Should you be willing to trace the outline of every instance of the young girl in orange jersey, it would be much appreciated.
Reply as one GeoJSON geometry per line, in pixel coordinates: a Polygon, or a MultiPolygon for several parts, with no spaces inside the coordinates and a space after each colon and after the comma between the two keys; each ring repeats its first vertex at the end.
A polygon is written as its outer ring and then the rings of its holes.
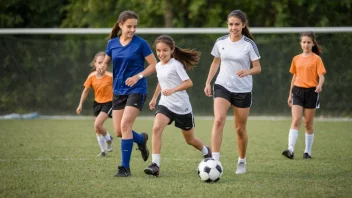
{"type": "Polygon", "coordinates": [[[304,114],[305,136],[305,141],[306,147],[303,156],[304,159],[311,159],[311,151],[314,137],[313,122],[316,109],[320,107],[319,98],[319,93],[321,92],[324,81],[324,75],[326,72],[324,65],[320,56],[322,52],[320,47],[315,39],[315,36],[313,32],[303,32],[300,37],[301,39],[300,43],[303,53],[300,54],[294,57],[292,61],[290,71],[293,75],[291,82],[290,90],[288,100],[288,104],[291,108],[292,114],[292,120],[291,127],[289,131],[288,146],[287,150],[283,151],[283,155],[290,159],[294,159],[294,148],[298,134],[298,130],[300,127],[302,118],[302,114],[304,114]]]}
{"type": "Polygon", "coordinates": [[[112,87],[112,73],[107,71],[103,72],[97,72],[96,69],[98,67],[102,64],[105,56],[105,52],[98,52],[95,56],[93,60],[90,64],[92,70],[84,84],[84,89],[82,93],[79,105],[76,110],[77,114],[80,114],[82,110],[82,105],[86,98],[88,94],[91,87],[93,87],[94,91],[95,97],[93,104],[93,109],[95,118],[94,122],[94,126],[97,137],[98,143],[100,147],[101,151],[98,155],[103,157],[106,156],[106,151],[112,152],[112,138],[108,132],[103,125],[106,120],[111,117],[112,109],[112,94],[113,96],[112,87]],[[107,147],[105,144],[106,141],[107,147]]]}

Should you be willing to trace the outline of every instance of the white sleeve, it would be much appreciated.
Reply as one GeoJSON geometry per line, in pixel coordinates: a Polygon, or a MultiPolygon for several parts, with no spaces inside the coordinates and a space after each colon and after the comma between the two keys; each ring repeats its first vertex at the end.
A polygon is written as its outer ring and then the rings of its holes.
{"type": "Polygon", "coordinates": [[[220,57],[220,53],[218,47],[218,42],[216,42],[213,47],[212,52],[211,50],[211,55],[215,56],[213,57],[218,57],[219,58],[220,57]]]}
{"type": "Polygon", "coordinates": [[[260,56],[259,51],[255,43],[254,42],[250,42],[249,52],[250,60],[252,61],[260,59],[260,56]]]}
{"type": "Polygon", "coordinates": [[[184,66],[181,64],[176,64],[175,66],[175,70],[182,81],[184,81],[190,79],[185,69],[184,70],[184,66]]]}

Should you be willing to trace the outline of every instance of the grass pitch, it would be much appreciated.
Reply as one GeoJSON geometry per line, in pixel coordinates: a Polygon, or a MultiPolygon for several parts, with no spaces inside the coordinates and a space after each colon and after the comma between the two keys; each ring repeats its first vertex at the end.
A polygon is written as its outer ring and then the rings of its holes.
{"type": "MultiPolygon", "coordinates": [[[[168,126],[164,132],[161,157],[161,171],[159,177],[146,176],[142,170],[151,163],[151,155],[147,162],[143,162],[139,151],[133,150],[131,161],[132,178],[115,178],[116,166],[121,163],[120,142],[119,138],[114,138],[114,151],[104,158],[98,158],[99,149],[93,129],[93,120],[1,120],[0,143],[0,197],[185,197],[321,197],[349,197],[352,193],[352,122],[315,121],[315,137],[312,152],[312,160],[302,160],[305,145],[303,126],[300,131],[295,150],[295,160],[285,159],[280,153],[287,148],[288,131],[290,124],[290,120],[248,120],[248,129],[249,141],[247,152],[247,173],[243,175],[236,175],[237,147],[233,121],[226,122],[220,160],[224,169],[224,174],[220,181],[212,184],[204,183],[197,177],[197,167],[202,158],[200,152],[186,144],[180,131],[173,126],[168,126]]],[[[196,120],[196,134],[206,145],[210,144],[212,120],[196,120]]],[[[139,132],[145,131],[149,134],[151,139],[152,120],[137,120],[133,129],[139,132]]],[[[112,121],[108,120],[105,125],[113,135],[112,121]]],[[[148,141],[148,146],[151,151],[151,141],[148,141]]]]}

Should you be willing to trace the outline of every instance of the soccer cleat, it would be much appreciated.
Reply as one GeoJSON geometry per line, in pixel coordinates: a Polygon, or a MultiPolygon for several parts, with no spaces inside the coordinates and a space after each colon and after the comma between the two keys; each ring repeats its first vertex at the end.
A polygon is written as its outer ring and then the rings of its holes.
{"type": "Polygon", "coordinates": [[[123,166],[118,166],[118,169],[116,174],[114,175],[117,177],[127,177],[131,176],[130,168],[127,168],[123,166]]]}
{"type": "Polygon", "coordinates": [[[156,176],[160,175],[159,174],[159,168],[157,164],[153,163],[151,165],[144,169],[145,174],[156,176]]]}
{"type": "Polygon", "coordinates": [[[105,157],[106,156],[106,152],[102,152],[98,154],[97,157],[105,157]]]}
{"type": "Polygon", "coordinates": [[[108,142],[107,140],[106,144],[107,142],[107,150],[108,152],[112,152],[113,151],[112,142],[113,138],[114,137],[110,136],[111,140],[108,142]]]}
{"type": "Polygon", "coordinates": [[[140,134],[143,135],[144,138],[142,144],[138,144],[138,146],[137,150],[140,150],[142,157],[144,161],[147,161],[149,157],[149,151],[147,147],[148,135],[149,134],[143,133],[140,134]]]}
{"type": "Polygon", "coordinates": [[[203,156],[204,159],[209,158],[211,158],[212,157],[210,148],[208,147],[206,147],[208,151],[208,154],[204,155],[203,156]]]}
{"type": "Polygon", "coordinates": [[[308,153],[304,153],[303,158],[306,159],[311,159],[311,157],[308,153]]]}
{"type": "Polygon", "coordinates": [[[285,150],[282,152],[282,156],[283,155],[286,157],[290,159],[294,159],[294,153],[289,150],[285,150]]]}
{"type": "Polygon", "coordinates": [[[246,173],[246,163],[245,162],[241,162],[237,164],[237,167],[236,174],[242,174],[246,173]]]}

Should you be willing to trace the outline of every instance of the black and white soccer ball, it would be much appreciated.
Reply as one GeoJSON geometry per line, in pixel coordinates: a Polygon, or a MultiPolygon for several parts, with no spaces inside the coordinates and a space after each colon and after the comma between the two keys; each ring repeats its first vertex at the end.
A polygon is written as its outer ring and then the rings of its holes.
{"type": "Polygon", "coordinates": [[[216,160],[212,158],[206,158],[201,161],[198,166],[198,174],[201,180],[207,182],[215,182],[219,181],[223,173],[223,168],[220,162],[221,161],[216,160]]]}

